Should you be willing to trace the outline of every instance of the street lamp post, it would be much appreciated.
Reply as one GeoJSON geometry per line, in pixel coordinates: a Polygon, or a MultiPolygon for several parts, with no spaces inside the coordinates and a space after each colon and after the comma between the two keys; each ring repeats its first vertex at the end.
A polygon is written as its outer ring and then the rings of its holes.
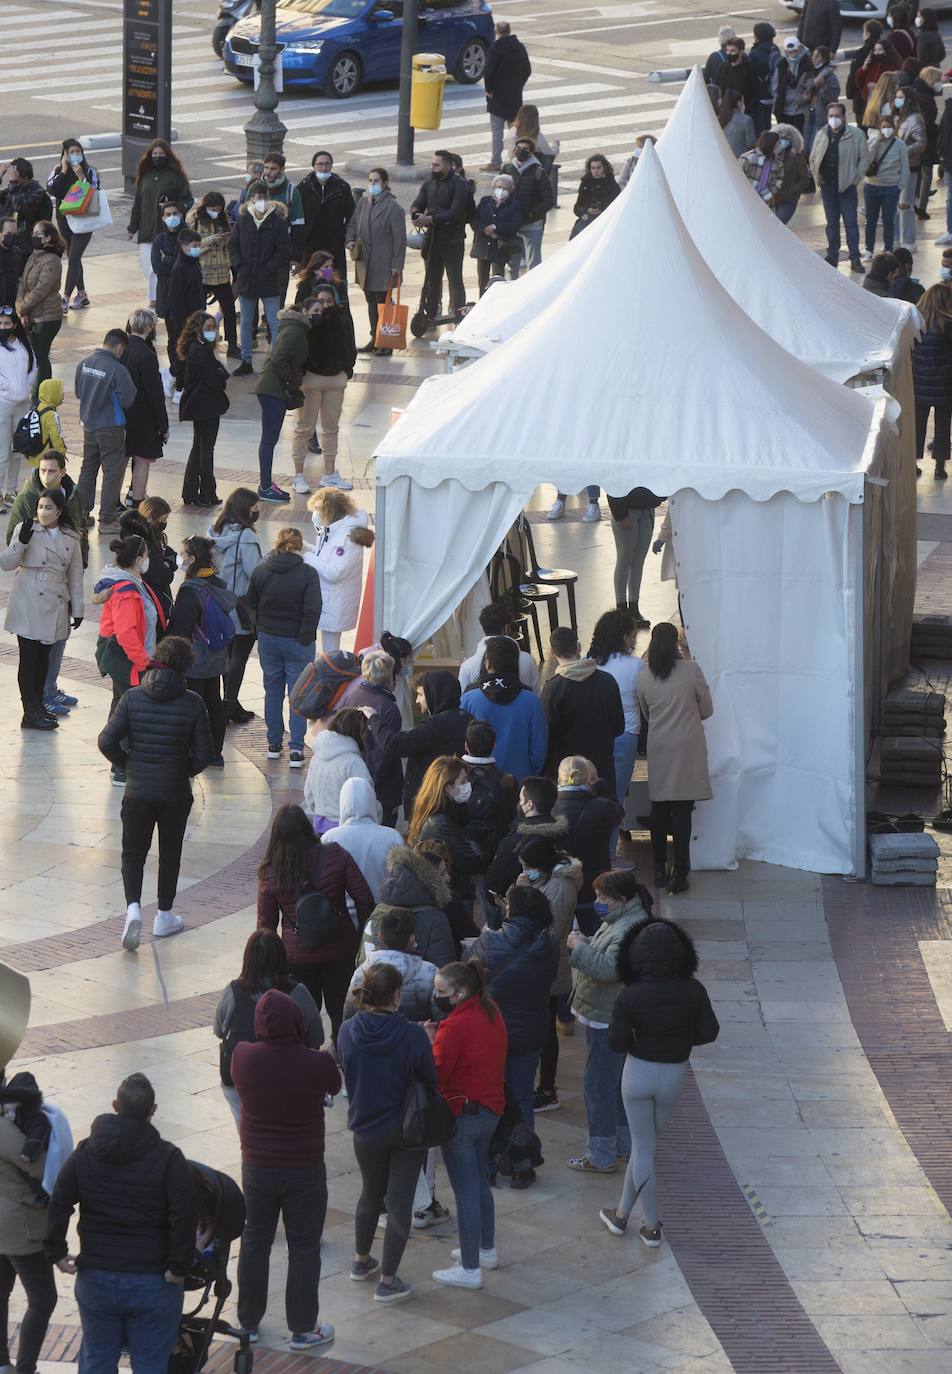
{"type": "Polygon", "coordinates": [[[402,25],[398,122],[397,161],[399,166],[412,167],[414,162],[414,130],[410,123],[412,64],[415,47],[418,9],[417,0],[404,0],[402,25]]]}
{"type": "Polygon", "coordinates": [[[277,54],[276,37],[276,0],[261,0],[260,16],[258,85],[254,95],[255,112],[245,127],[247,160],[263,160],[269,152],[281,151],[286,129],[276,112],[279,99],[275,86],[277,54]]]}

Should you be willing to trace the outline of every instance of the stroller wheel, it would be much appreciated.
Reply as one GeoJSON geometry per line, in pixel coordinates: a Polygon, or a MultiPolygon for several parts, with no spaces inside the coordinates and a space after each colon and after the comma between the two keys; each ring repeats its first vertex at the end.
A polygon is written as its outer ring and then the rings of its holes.
{"type": "Polygon", "coordinates": [[[418,338],[423,337],[430,327],[431,322],[428,317],[423,312],[419,312],[411,318],[410,325],[410,330],[413,337],[418,338]]]}

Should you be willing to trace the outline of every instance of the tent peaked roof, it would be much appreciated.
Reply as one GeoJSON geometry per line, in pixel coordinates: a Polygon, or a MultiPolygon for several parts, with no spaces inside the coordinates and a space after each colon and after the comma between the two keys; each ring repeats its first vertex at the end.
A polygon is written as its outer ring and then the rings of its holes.
{"type": "Polygon", "coordinates": [[[699,68],[694,67],[656,148],[684,225],[723,286],[762,328],[797,357],[843,382],[862,370],[890,363],[910,306],[872,295],[834,269],[798,239],[751,190],[720,129],[699,68]]]}
{"type": "Polygon", "coordinates": [[[587,481],[619,494],[640,483],[663,495],[688,487],[713,500],[736,488],[761,501],[783,490],[811,501],[832,490],[859,501],[879,430],[881,408],[857,392],[828,380],[790,356],[756,326],[718,283],[691,240],[676,210],[657,155],[648,149],[640,160],[627,203],[624,236],[603,233],[568,288],[514,336],[458,374],[429,381],[378,448],[377,477],[383,484],[405,475],[430,488],[449,478],[474,491],[500,482],[525,500],[543,480],[575,492],[587,481]]]}

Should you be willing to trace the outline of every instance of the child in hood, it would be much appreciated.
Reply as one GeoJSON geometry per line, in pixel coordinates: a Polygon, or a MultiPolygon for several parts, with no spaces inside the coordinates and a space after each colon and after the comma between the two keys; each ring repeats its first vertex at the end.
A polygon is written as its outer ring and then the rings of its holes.
{"type": "Polygon", "coordinates": [[[339,649],[342,633],[356,627],[361,593],[364,549],[372,547],[374,540],[369,513],[358,508],[347,493],[335,487],[327,487],[319,490],[308,502],[317,536],[315,545],[305,545],[304,560],[317,570],[321,582],[322,610],[319,624],[322,651],[326,653],[339,649]]]}
{"type": "Polygon", "coordinates": [[[64,388],[61,380],[53,378],[49,378],[39,384],[37,406],[40,423],[40,430],[43,446],[39,453],[28,458],[29,465],[34,468],[38,466],[40,455],[50,449],[54,449],[65,455],[66,447],[58,411],[64,400],[64,388]]]}

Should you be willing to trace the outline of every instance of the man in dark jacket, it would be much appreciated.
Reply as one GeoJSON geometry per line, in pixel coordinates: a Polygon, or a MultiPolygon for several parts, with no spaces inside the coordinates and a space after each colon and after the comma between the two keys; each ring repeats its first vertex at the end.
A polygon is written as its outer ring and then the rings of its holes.
{"type": "Polygon", "coordinates": [[[492,148],[490,161],[480,169],[485,172],[499,172],[501,168],[505,125],[512,122],[522,105],[524,88],[531,74],[531,65],[526,48],[511,31],[508,21],[498,20],[495,25],[496,38],[487,55],[484,76],[484,83],[491,128],[492,148]]]}
{"type": "Polygon", "coordinates": [[[17,244],[17,224],[15,218],[0,219],[0,305],[15,306],[20,280],[25,262],[26,254],[17,244]]]}
{"type": "Polygon", "coordinates": [[[613,833],[620,823],[625,811],[603,780],[599,779],[591,762],[580,756],[564,759],[559,768],[558,799],[553,808],[553,816],[564,818],[569,828],[563,846],[569,854],[581,860],[583,868],[583,880],[576,909],[577,924],[584,935],[592,935],[601,922],[593,910],[595,897],[593,885],[595,878],[611,868],[610,840],[613,833]]]}
{"type": "Polygon", "coordinates": [[[752,119],[757,136],[770,127],[773,98],[773,75],[782,57],[775,43],[776,30],[770,23],[763,21],[753,25],[754,42],[749,50],[749,59],[758,74],[760,88],[757,105],[747,110],[752,119]]]}
{"type": "Polygon", "coordinates": [[[572,755],[580,755],[591,760],[599,776],[615,794],[614,739],[625,730],[624,712],[617,682],[611,675],[598,668],[594,659],[582,658],[577,634],[568,627],[560,627],[551,634],[550,647],[558,665],[542,692],[542,702],[549,725],[549,744],[544,773],[556,778],[562,759],[572,755]]]}
{"type": "Polygon", "coordinates": [[[118,520],[124,509],[120,500],[122,478],[127,462],[125,450],[125,415],[136,399],[136,387],[121,360],[128,345],[128,335],[121,329],[110,329],[104,337],[103,344],[79,364],[75,372],[74,392],[80,403],[80,420],[83,426],[83,459],[77,483],[86,514],[90,515],[95,499],[96,480],[102,468],[99,517],[99,534],[118,534],[118,520]]]}
{"type": "Polygon", "coordinates": [[[143,1073],[132,1073],[119,1084],[112,1114],[96,1116],[87,1139],[82,1140],[60,1169],[49,1208],[46,1254],[65,1273],[78,1273],[75,1290],[83,1332],[82,1363],[89,1374],[114,1372],[124,1349],[136,1374],[164,1374],[176,1339],[183,1306],[184,1282],[194,1256],[196,1219],[188,1165],[179,1148],[162,1139],[151,1121],[156,1109],[153,1087],[143,1073]],[[78,1205],[80,1249],[76,1258],[68,1256],[67,1233],[70,1217],[78,1205]]]}
{"type": "Polygon", "coordinates": [[[54,207],[48,194],[34,178],[33,164],[24,158],[18,156],[0,168],[0,215],[13,217],[17,224],[17,243],[26,255],[30,253],[33,228],[37,222],[54,220],[54,207]]]}
{"type": "Polygon", "coordinates": [[[284,992],[271,989],[258,1000],[254,1016],[255,1042],[239,1042],[232,1056],[231,1073],[241,1106],[240,1129],[243,1190],[247,1212],[238,1265],[238,1321],[243,1330],[256,1333],[267,1308],[270,1254],[280,1216],[283,1222],[288,1255],[285,1301],[291,1350],[306,1350],[333,1342],[334,1327],[319,1321],[320,1246],[327,1205],[324,1109],[325,1094],[338,1094],[342,1079],[330,1053],[305,1047],[305,1019],[297,1003],[284,992]]]}
{"type": "Polygon", "coordinates": [[[426,265],[425,278],[426,314],[432,317],[437,314],[442,291],[442,279],[445,270],[449,291],[451,309],[455,317],[466,303],[462,269],[465,240],[465,225],[470,189],[466,180],[454,172],[450,151],[437,150],[431,158],[431,176],[423,183],[411,206],[411,218],[415,227],[429,229],[427,245],[424,254],[426,265]]]}
{"type": "Polygon", "coordinates": [[[837,0],[805,0],[800,16],[796,35],[811,53],[819,46],[827,48],[833,59],[839,47],[842,31],[842,17],[837,0]]]}
{"type": "Polygon", "coordinates": [[[270,188],[263,180],[250,185],[229,239],[229,255],[234,273],[234,285],[240,308],[240,345],[242,362],[232,375],[243,376],[252,374],[253,333],[258,300],[264,310],[272,341],[277,335],[277,314],[285,294],[291,260],[291,242],[287,208],[281,201],[270,198],[270,188]]]}
{"type": "Polygon", "coordinates": [[[728,41],[724,50],[727,61],[719,66],[715,76],[715,83],[723,95],[730,91],[737,92],[743,96],[747,112],[753,112],[757,107],[761,93],[761,83],[759,75],[746,53],[744,40],[738,37],[728,41]]]}
{"type": "MultiPolygon", "coordinates": [[[[265,715],[269,758],[280,759],[284,733],[283,705],[286,692],[291,690],[304,668],[314,661],[316,633],[322,607],[319,574],[302,558],[299,532],[293,530],[281,531],[275,551],[253,570],[246,599],[256,618],[259,654],[265,685],[265,715]]],[[[289,708],[289,767],[303,768],[306,719],[289,708]]]]}
{"type": "Polygon", "coordinates": [[[165,303],[165,320],[168,338],[168,350],[170,369],[176,380],[177,389],[181,389],[185,365],[178,355],[177,348],[178,339],[190,315],[205,308],[206,294],[199,260],[201,252],[201,236],[193,230],[182,229],[179,234],[179,252],[169,273],[165,303]]]}
{"type": "Polygon", "coordinates": [[[501,840],[486,875],[488,890],[502,897],[522,871],[518,856],[519,849],[524,840],[530,837],[550,838],[559,848],[565,848],[568,832],[568,821],[563,817],[554,817],[552,812],[558,797],[557,785],[552,779],[540,776],[523,779],[518,798],[517,817],[508,834],[501,840]]]}
{"type": "Polygon", "coordinates": [[[551,181],[535,154],[535,140],[520,137],[515,149],[513,162],[505,164],[503,171],[513,177],[515,184],[515,194],[523,213],[523,223],[520,232],[528,271],[542,261],[541,246],[547,212],[554,208],[555,202],[551,181]]]}
{"type": "Polygon", "coordinates": [[[315,251],[322,250],[333,253],[335,270],[346,293],[347,272],[344,247],[346,231],[355,209],[355,201],[350,184],[339,175],[333,172],[333,158],[329,151],[320,150],[312,157],[312,170],[296,185],[303,206],[304,222],[304,250],[302,262],[306,262],[315,251]]]}
{"type": "Polygon", "coordinates": [[[129,952],[138,949],[142,924],[141,899],[144,866],[157,825],[159,841],[158,908],[153,924],[153,940],[177,934],[185,928],[182,918],[173,913],[185,830],[192,804],[191,779],[210,765],[214,751],[206,708],[200,696],[186,689],[186,677],[195,657],[190,644],[184,637],[168,636],[159,643],[139,685],[124,694],[97,739],[100,752],[127,777],[122,809],[123,832],[122,873],[127,911],[122,943],[129,952]]]}
{"type": "Polygon", "coordinates": [[[453,674],[445,670],[432,670],[424,675],[417,689],[416,698],[417,709],[427,718],[408,731],[392,732],[378,715],[370,719],[370,735],[375,746],[384,748],[383,767],[393,759],[407,758],[403,797],[405,819],[409,821],[414,800],[429,765],[438,757],[446,755],[462,755],[465,750],[466,729],[472,717],[459,709],[461,694],[459,682],[453,674]]]}

